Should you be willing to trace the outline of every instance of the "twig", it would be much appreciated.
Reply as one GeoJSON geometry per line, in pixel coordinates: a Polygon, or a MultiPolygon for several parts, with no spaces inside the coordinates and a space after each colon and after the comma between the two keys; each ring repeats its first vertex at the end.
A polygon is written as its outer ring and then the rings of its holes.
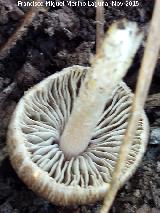
{"type": "Polygon", "coordinates": [[[117,192],[120,187],[120,177],[124,168],[127,158],[135,133],[138,121],[142,111],[148,92],[152,78],[154,70],[158,56],[158,54],[160,47],[160,37],[159,39],[160,33],[160,15],[159,11],[160,5],[160,0],[156,0],[155,4],[152,18],[148,37],[146,47],[144,54],[136,88],[136,91],[132,106],[132,111],[127,130],[125,135],[124,140],[120,148],[119,156],[113,175],[109,190],[108,191],[104,201],[104,204],[101,210],[101,213],[107,213],[109,210],[113,202],[117,192]]]}
{"type": "Polygon", "coordinates": [[[97,6],[96,11],[96,51],[97,53],[99,49],[102,41],[103,41],[104,35],[104,0],[96,0],[96,4],[101,6],[97,6]]]}
{"type": "MultiPolygon", "coordinates": [[[[2,59],[6,57],[10,51],[21,37],[22,37],[27,30],[27,28],[32,22],[39,10],[39,7],[37,7],[33,6],[27,13],[23,19],[20,25],[13,34],[8,40],[0,49],[0,59],[2,59]]],[[[40,0],[36,0],[36,2],[40,2],[40,0]]]]}

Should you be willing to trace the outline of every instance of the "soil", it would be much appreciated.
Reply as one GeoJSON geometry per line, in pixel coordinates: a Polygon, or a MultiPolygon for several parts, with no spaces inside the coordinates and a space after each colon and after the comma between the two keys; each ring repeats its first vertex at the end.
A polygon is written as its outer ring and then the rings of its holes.
{"type": "MultiPolygon", "coordinates": [[[[98,213],[102,204],[102,202],[85,206],[75,206],[68,208],[58,207],[49,203],[45,200],[39,197],[27,188],[17,176],[10,164],[7,154],[5,145],[7,128],[10,117],[18,101],[26,90],[47,76],[56,72],[59,72],[62,68],[70,66],[74,64],[85,65],[89,65],[89,60],[95,52],[95,7],[72,7],[68,6],[65,0],[66,6],[62,7],[49,7],[40,11],[24,35],[14,46],[5,58],[1,59],[0,64],[0,161],[0,213],[43,213],[58,212],[65,213],[69,212],[76,213],[98,213]]],[[[160,142],[153,142],[148,145],[147,150],[142,162],[134,175],[124,186],[119,192],[117,196],[110,212],[115,213],[160,213],[160,142]]],[[[105,30],[113,22],[121,18],[125,18],[137,22],[141,28],[147,32],[153,9],[154,1],[143,0],[139,0],[139,6],[135,7],[123,7],[109,6],[105,8],[105,30]]],[[[28,9],[23,7],[19,8],[16,5],[17,0],[0,0],[0,47],[4,44],[17,28],[28,9]]],[[[132,66],[129,70],[125,80],[128,85],[134,90],[137,77],[137,72],[139,68],[145,45],[144,41],[136,55],[132,66]]],[[[146,105],[145,109],[150,122],[150,126],[155,129],[160,127],[160,106],[150,106],[146,105]]],[[[157,64],[150,91],[150,95],[160,92],[160,59],[157,64]]]]}

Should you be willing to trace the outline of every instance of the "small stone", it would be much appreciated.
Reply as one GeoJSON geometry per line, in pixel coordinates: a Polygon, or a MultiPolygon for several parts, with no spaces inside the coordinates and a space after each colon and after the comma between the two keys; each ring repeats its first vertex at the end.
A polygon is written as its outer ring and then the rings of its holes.
{"type": "Polygon", "coordinates": [[[143,213],[141,212],[146,213],[151,213],[151,211],[150,207],[146,204],[142,205],[136,212],[137,213],[143,213]]]}
{"type": "Polygon", "coordinates": [[[160,127],[153,127],[152,126],[151,131],[150,137],[149,144],[153,144],[156,145],[160,144],[160,127]]]}
{"type": "Polygon", "coordinates": [[[25,91],[26,90],[31,87],[35,84],[41,80],[42,80],[43,76],[43,74],[29,63],[27,61],[22,68],[23,69],[20,69],[17,73],[16,79],[15,80],[17,83],[19,88],[25,91]]]}
{"type": "Polygon", "coordinates": [[[160,162],[157,162],[157,172],[160,173],[160,162]]]}
{"type": "Polygon", "coordinates": [[[130,191],[132,187],[131,188],[131,183],[128,181],[127,181],[124,187],[125,187],[125,189],[127,192],[131,192],[130,191]]]}
{"type": "Polygon", "coordinates": [[[138,189],[134,192],[134,196],[138,198],[141,197],[140,190],[138,189]]]}

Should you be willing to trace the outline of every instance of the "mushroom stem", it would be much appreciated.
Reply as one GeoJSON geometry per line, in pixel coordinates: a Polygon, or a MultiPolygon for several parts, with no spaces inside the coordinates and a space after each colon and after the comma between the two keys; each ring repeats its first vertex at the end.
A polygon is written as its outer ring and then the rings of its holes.
{"type": "Polygon", "coordinates": [[[160,15],[159,11],[160,5],[160,0],[157,0],[155,4],[154,9],[153,15],[147,40],[147,44],[145,50],[138,78],[138,81],[136,87],[136,91],[132,106],[132,112],[125,135],[124,140],[120,148],[119,155],[119,157],[115,168],[110,186],[110,187],[105,197],[104,204],[101,210],[101,213],[105,213],[109,212],[109,210],[113,202],[117,192],[119,189],[121,184],[120,181],[120,176],[122,175],[126,160],[127,160],[128,154],[130,150],[137,127],[137,124],[144,106],[145,100],[146,100],[149,89],[156,64],[160,48],[160,38],[159,40],[160,32],[160,15]]]}
{"type": "Polygon", "coordinates": [[[131,63],[135,53],[141,42],[143,35],[139,30],[136,23],[131,22],[127,22],[125,19],[120,22],[114,23],[109,30],[100,49],[92,62],[91,71],[87,75],[85,79],[83,84],[80,89],[79,96],[74,104],[73,109],[60,140],[60,147],[64,154],[67,159],[74,157],[82,153],[86,149],[88,145],[91,140],[93,131],[96,126],[103,111],[107,102],[109,101],[113,91],[119,82],[120,83],[131,63]]]}

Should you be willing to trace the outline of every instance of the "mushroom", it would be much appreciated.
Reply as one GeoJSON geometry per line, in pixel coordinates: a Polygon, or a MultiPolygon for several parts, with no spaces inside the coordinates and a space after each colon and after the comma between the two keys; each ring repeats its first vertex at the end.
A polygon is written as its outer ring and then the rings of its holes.
{"type": "MultiPolygon", "coordinates": [[[[50,76],[26,92],[19,102],[13,114],[8,131],[8,147],[10,158],[12,165],[21,179],[28,185],[28,187],[51,202],[60,205],[66,206],[66,205],[91,203],[103,199],[109,187],[113,172],[118,156],[119,149],[123,139],[128,122],[133,97],[133,93],[121,79],[125,74],[140,43],[142,36],[138,31],[136,24],[128,22],[122,22],[113,24],[107,35],[100,52],[93,63],[91,68],[75,65],[50,76]],[[81,119],[74,123],[75,127],[73,126],[74,116],[76,117],[77,113],[83,117],[83,110],[90,106],[91,113],[85,114],[86,120],[81,123],[81,119]],[[90,95],[89,90],[94,92],[88,100],[82,101],[86,94],[90,95]],[[98,72],[101,72],[102,76],[97,80],[98,72]],[[108,57],[108,50],[110,51],[111,57],[108,57]],[[81,134],[76,137],[78,130],[81,134]],[[124,47],[128,48],[124,54],[124,47]],[[113,76],[113,83],[109,82],[113,76]],[[110,71],[105,72],[108,66],[110,71]],[[105,76],[108,73],[109,81],[105,76]],[[95,93],[99,99],[94,98],[95,93]],[[93,119],[89,116],[93,113],[93,119]],[[114,70],[116,75],[112,76],[114,70]],[[121,71],[116,71],[114,67],[121,71]],[[105,86],[109,84],[110,88],[105,86]],[[117,47],[119,48],[115,54],[117,47]],[[97,107],[97,111],[93,112],[97,107]],[[80,103],[80,108],[77,107],[80,103]]],[[[146,147],[148,128],[148,122],[145,114],[143,110],[138,123],[138,127],[128,158],[121,181],[121,186],[131,176],[138,165],[142,157],[146,147]]]]}

